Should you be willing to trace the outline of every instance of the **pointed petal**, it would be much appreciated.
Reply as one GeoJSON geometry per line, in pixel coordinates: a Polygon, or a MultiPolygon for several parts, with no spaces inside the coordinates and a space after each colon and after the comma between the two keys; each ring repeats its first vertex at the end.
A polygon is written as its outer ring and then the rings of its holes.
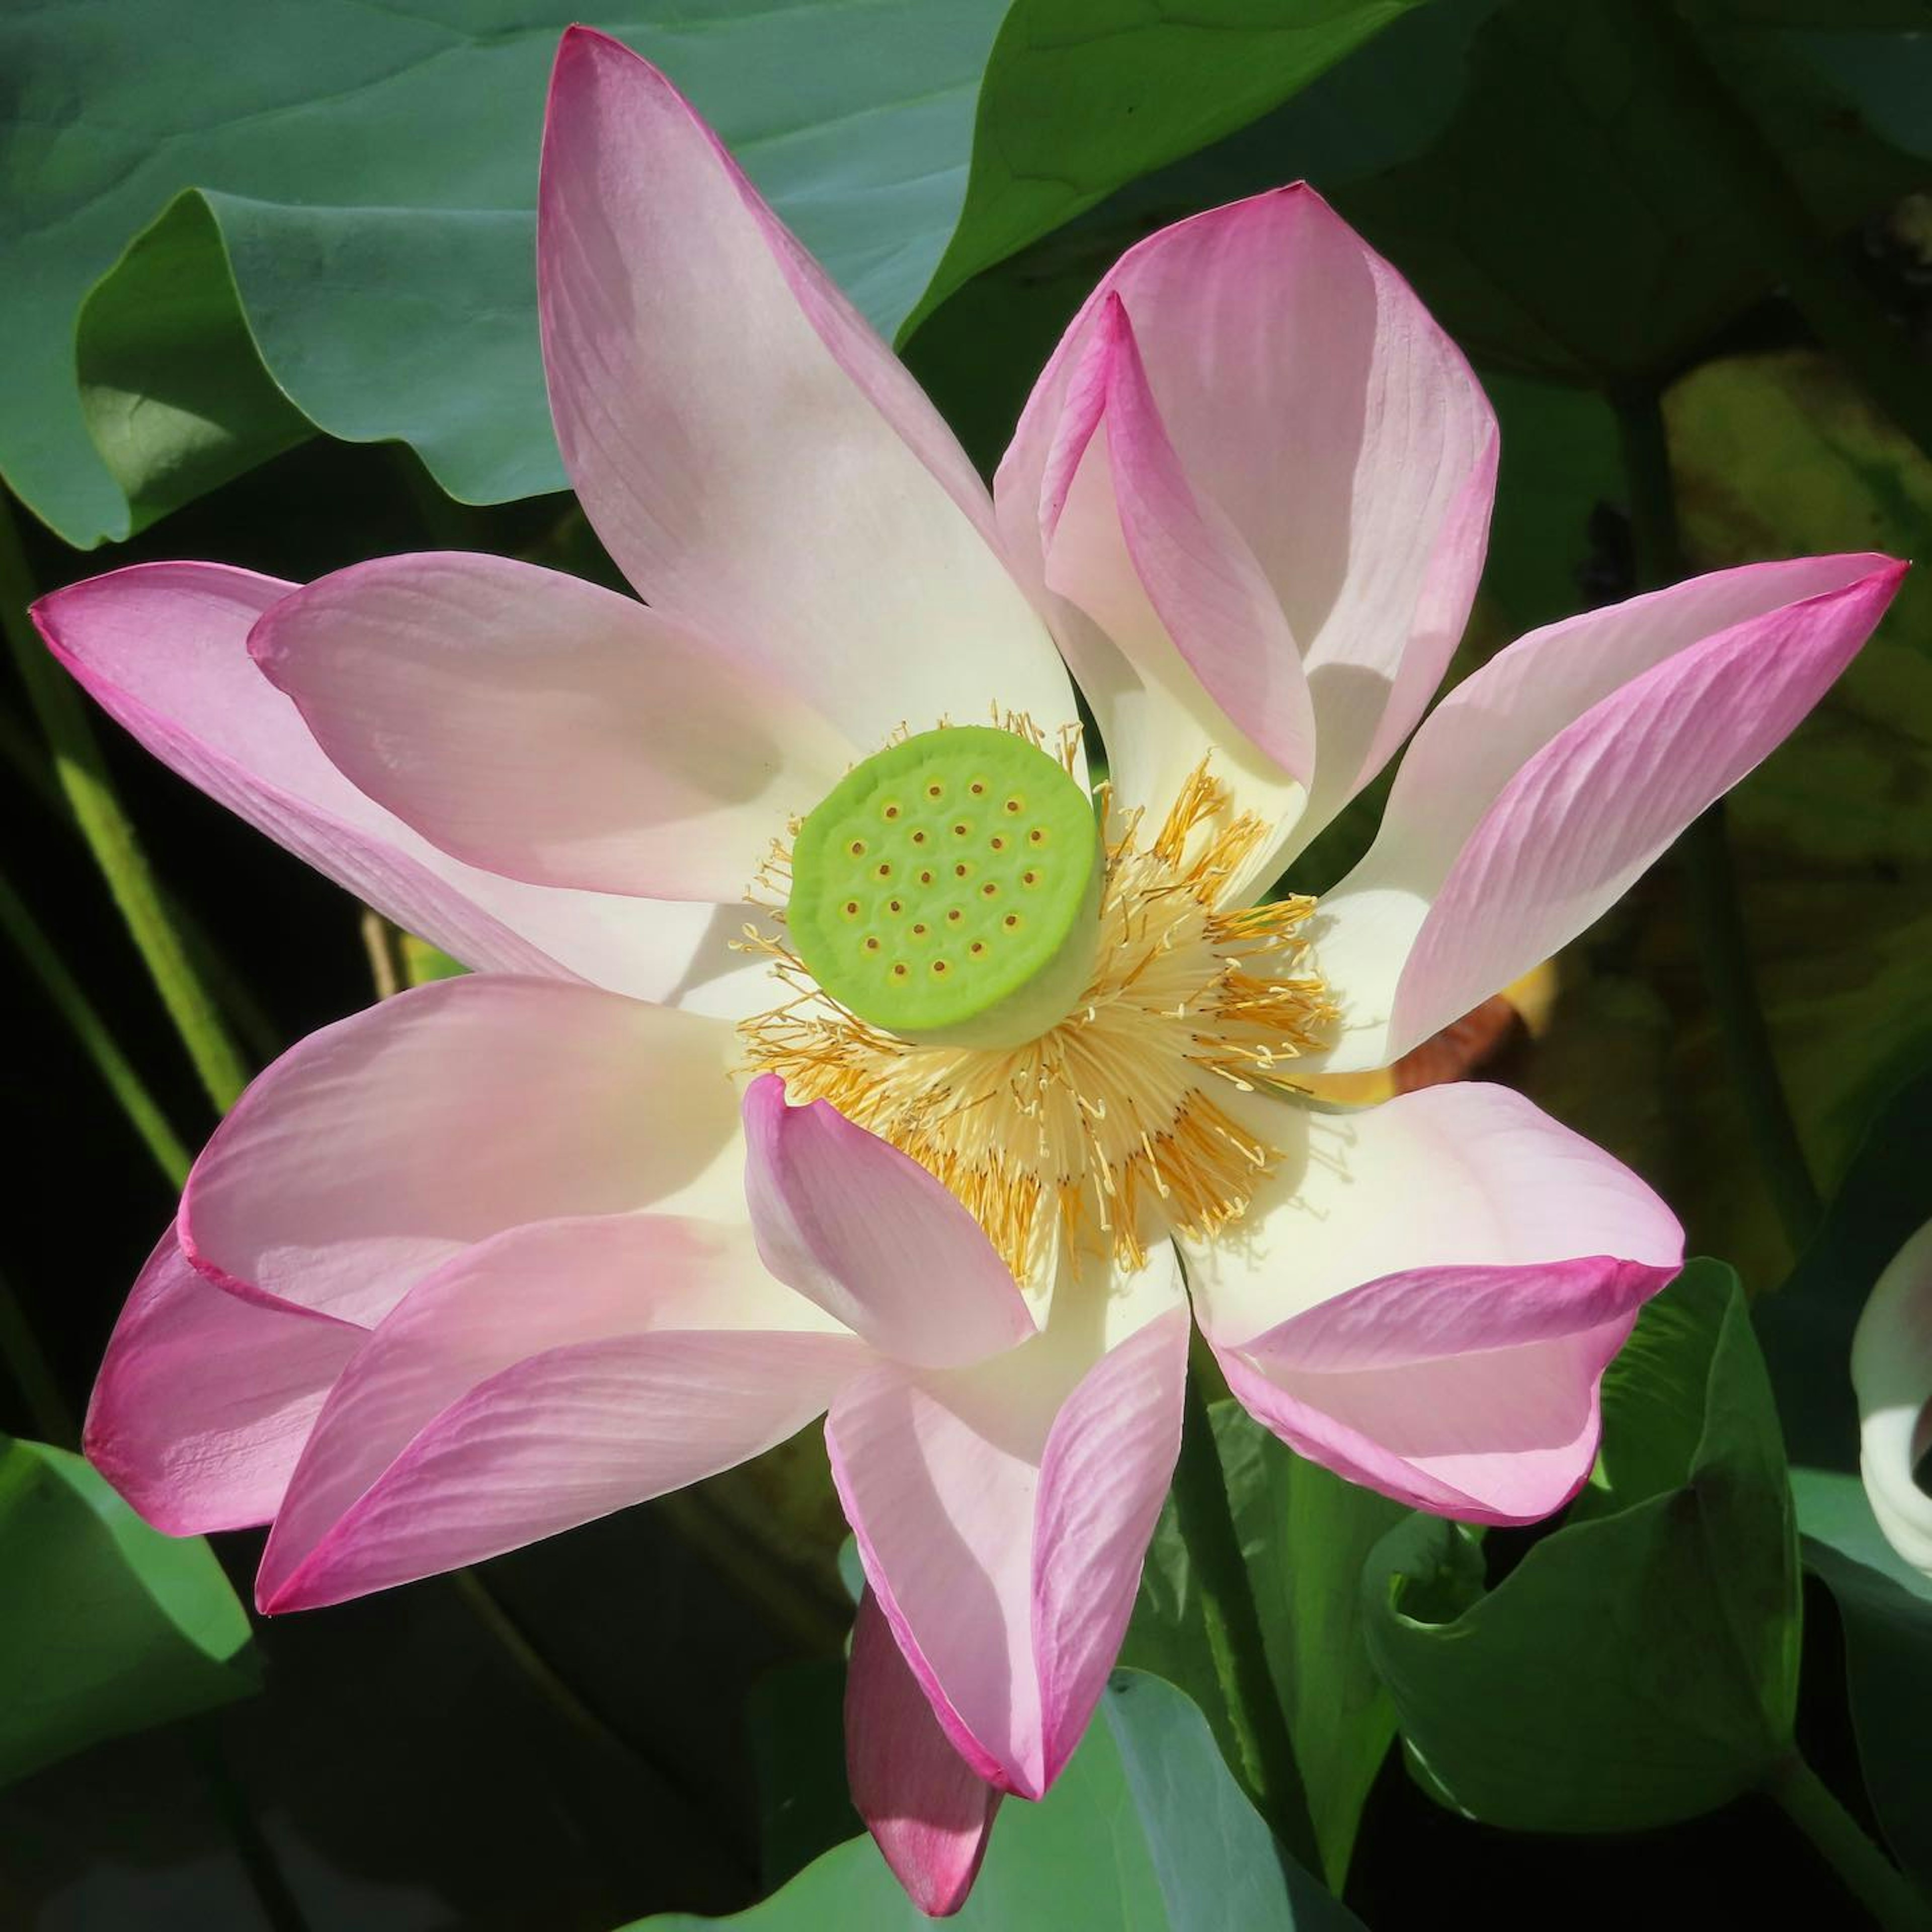
{"type": "Polygon", "coordinates": [[[1850,1369],[1861,1420],[1861,1473],[1874,1515],[1888,1540],[1904,1561],[1932,1576],[1932,1498],[1919,1486],[1916,1473],[1932,1442],[1932,1222],[1913,1234],[1883,1272],[1867,1302],[1854,1336],[1850,1369]]]}
{"type": "Polygon", "coordinates": [[[1774,750],[1828,688],[1883,615],[1906,566],[1869,554],[1756,565],[1714,574],[1529,634],[1464,682],[1430,718],[1406,755],[1374,846],[1354,871],[1324,899],[1313,936],[1319,969],[1343,1006],[1343,1034],[1325,1065],[1335,1072],[1381,1066],[1399,1057],[1574,938],[1614,902],[1694,818],[1774,750]]]}
{"type": "Polygon", "coordinates": [[[1048,730],[1074,717],[1072,692],[1045,630],[993,548],[990,508],[968,463],[911,380],[783,228],[701,120],[656,68],[613,40],[575,28],[559,49],[546,128],[538,222],[539,307],[552,406],[565,464],[598,535],[648,603],[722,640],[820,708],[863,752],[875,749],[898,725],[985,718],[993,706],[1027,711],[1048,730]]]}
{"type": "Polygon", "coordinates": [[[982,1862],[1002,1793],[973,1772],[949,1742],[903,1655],[874,1594],[868,1588],[862,1596],[852,1639],[844,1707],[847,1768],[852,1798],[893,1873],[919,1910],[932,1918],[952,1916],[964,1904],[982,1862]]]}
{"type": "Polygon", "coordinates": [[[479,872],[438,850],[354,787],[322,752],[291,701],[270,683],[247,653],[247,638],[256,622],[296,586],[212,563],[160,563],[134,566],[53,592],[34,606],[34,621],[56,657],[110,714],[165,764],[385,915],[477,968],[580,976],[618,990],[741,1016],[763,998],[766,976],[727,950],[743,917],[699,904],[644,907],[630,899],[527,886],[479,872]]]}
{"type": "Polygon", "coordinates": [[[973,1216],[936,1178],[896,1148],[847,1120],[826,1101],[789,1107],[782,1079],[768,1074],[752,1082],[742,1102],[746,1144],[746,1196],[760,1253],[770,1271],[886,1354],[920,1368],[958,1366],[1012,1347],[1034,1334],[1034,1322],[1017,1285],[973,1216]]]}
{"type": "Polygon", "coordinates": [[[259,620],[248,647],[268,678],[292,699],[323,751],[356,785],[445,851],[474,866],[539,885],[719,903],[742,898],[789,815],[806,811],[850,767],[853,748],[779,686],[732,664],[716,646],[626,598],[579,580],[508,558],[445,554],[392,557],[344,569],[290,594],[259,620]]]}
{"type": "MultiPolygon", "coordinates": [[[[1210,501],[1195,496],[1167,440],[1121,304],[1110,298],[1093,334],[1051,458],[1052,523],[1045,554],[1046,583],[1072,609],[1063,634],[1070,661],[1104,730],[1114,795],[1123,808],[1164,814],[1192,770],[1211,754],[1216,775],[1234,784],[1240,805],[1276,825],[1292,824],[1304,808],[1316,761],[1312,722],[1300,658],[1274,596],[1238,533],[1210,501]]],[[[1246,876],[1230,884],[1231,898],[1255,882],[1246,876]]]]}
{"type": "Polygon", "coordinates": [[[369,1338],[331,1391],[274,1522],[258,1579],[258,1601],[268,1611],[316,1606],[482,1559],[729,1468],[788,1436],[823,1409],[835,1388],[869,1359],[862,1345],[764,1274],[746,1230],[671,1216],[625,1214],[520,1227],[470,1250],[417,1287],[369,1338]]]}
{"type": "MultiPolygon", "coordinates": [[[[1214,505],[1234,526],[1273,591],[1304,663],[1316,722],[1318,758],[1313,794],[1296,837],[1305,842],[1376,771],[1412,728],[1439,680],[1472,602],[1486,543],[1497,448],[1493,416],[1464,359],[1397,274],[1306,187],[1294,187],[1214,210],[1162,230],[1127,252],[1076,318],[1030,398],[995,483],[1000,527],[1024,582],[1045,583],[1044,551],[1066,477],[1055,473],[1066,413],[1079,409],[1081,369],[1112,298],[1124,304],[1144,361],[1150,392],[1195,500],[1214,505]]],[[[1224,713],[1248,723],[1219,673],[1197,665],[1224,713]]],[[[1076,656],[1076,670],[1088,686],[1087,657],[1076,656]]]]}
{"type": "Polygon", "coordinates": [[[366,1326],[381,1319],[407,1287],[468,1244],[527,1221],[636,1210],[673,1201],[742,1219],[737,1107],[727,1071],[736,1036],[728,1024],[566,983],[491,976],[427,985],[310,1035],[257,1077],[218,1130],[191,1172],[180,1216],[182,1245],[198,1268],[233,1292],[319,1310],[366,1326]]]}
{"type": "Polygon", "coordinates": [[[178,1536],[255,1526],[272,1518],[327,1390],[364,1336],[359,1328],[310,1310],[268,1308],[225,1292],[197,1272],[183,1256],[171,1226],[143,1268],[110,1339],[88,1406],[82,1441],[86,1456],[146,1521],[178,1536]]]}
{"type": "Polygon", "coordinates": [[[1058,1774],[1094,1708],[1130,1614],[1144,1554],[1177,1455],[1188,1325],[1171,1250],[1128,1282],[1062,1280],[1044,1333],[1015,1351],[970,1369],[919,1372],[888,1364],[852,1382],[836,1399],[826,1429],[833,1473],[872,1588],[946,1736],[974,1772],[1002,1789],[1037,1798],[1058,1774]]]}
{"type": "Polygon", "coordinates": [[[1245,1238],[1189,1252],[1190,1280],[1202,1324],[1243,1405],[1300,1452],[1397,1500],[1468,1520],[1531,1521],[1559,1508],[1588,1476],[1599,1431],[1598,1384],[1645,1300],[1672,1280],[1682,1263],[1682,1234],[1666,1207],[1633,1173],[1508,1089],[1473,1084],[1425,1088],[1351,1115],[1327,1115],[1280,1105],[1268,1132],[1281,1157],[1250,1214],[1245,1238]]]}

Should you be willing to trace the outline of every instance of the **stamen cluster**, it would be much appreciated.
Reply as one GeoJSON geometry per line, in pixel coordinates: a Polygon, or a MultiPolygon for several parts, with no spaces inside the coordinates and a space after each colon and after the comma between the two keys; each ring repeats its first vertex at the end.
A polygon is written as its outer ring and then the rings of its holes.
{"type": "Polygon", "coordinates": [[[1304,928],[1316,902],[1304,896],[1226,910],[1221,900],[1268,835],[1259,818],[1232,812],[1230,794],[1203,760],[1150,838],[1140,812],[1116,815],[1102,795],[1108,838],[1096,964],[1084,998],[1065,1018],[1036,1039],[1002,1051],[915,1045],[868,1026],[816,986],[784,940],[747,928],[746,946],[766,953],[794,997],[743,1026],[751,1066],[782,1076],[795,1101],[822,1100],[926,1166],[974,1215],[1018,1279],[1042,1280],[1059,1238],[1107,1249],[1123,1266],[1140,1266],[1150,1244],[1169,1232],[1204,1239],[1244,1213],[1273,1150],[1223,1104],[1232,1094],[1280,1082],[1336,1015],[1320,980],[1306,969],[1304,928]]]}

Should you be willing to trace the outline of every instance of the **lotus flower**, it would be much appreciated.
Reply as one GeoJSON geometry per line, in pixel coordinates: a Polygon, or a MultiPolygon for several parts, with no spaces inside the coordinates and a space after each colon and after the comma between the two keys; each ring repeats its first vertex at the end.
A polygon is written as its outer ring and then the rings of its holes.
{"type": "Polygon", "coordinates": [[[1902,1560],[1932,1577],[1932,1496],[1918,1484],[1917,1472],[1932,1444],[1932,1222],[1928,1222],[1908,1240],[1880,1275],[1861,1316],[1853,1340],[1850,1367],[1861,1423],[1861,1474],[1874,1515],[1886,1538],[1902,1560]]]}
{"type": "Polygon", "coordinates": [[[1498,436],[1477,381],[1406,284],[1306,187],[1204,213],[1132,249],[1075,318],[1029,400],[990,497],[937,414],[661,74],[614,41],[573,28],[557,59],[543,152],[538,262],[544,355],[563,459],[596,530],[645,602],[496,557],[404,555],[296,586],[207,562],[135,566],[57,592],[37,613],[50,646],[103,706],[164,760],[368,902],[476,969],[322,1029],[265,1072],[213,1137],[115,1333],[88,1418],[89,1454],[148,1520],[178,1532],[271,1523],[257,1592],[266,1610],[325,1604],[486,1557],[736,1464],[819,1415],[866,1574],[848,1706],[853,1790],[896,1871],[930,1912],[964,1898],[1000,1793],[1042,1794],[1080,1738],[1116,1653],[1178,1444],[1191,1308],[1238,1398],[1297,1450],[1406,1503],[1483,1522],[1520,1522],[1558,1508],[1592,1466],[1601,1371],[1682,1259],[1678,1224],[1641,1180],[1508,1090],[1441,1084],[1351,1112],[1310,1098],[1318,1077],[1391,1063],[1576,935],[1806,714],[1880,618],[1901,566],[1859,555],[1731,569],[1525,636],[1422,718],[1469,611],[1484,550],[1498,436]],[[1264,890],[1413,733],[1372,851],[1318,904],[1264,890]],[[1096,814],[1070,668],[1098,725],[1110,766],[1096,814]]]}

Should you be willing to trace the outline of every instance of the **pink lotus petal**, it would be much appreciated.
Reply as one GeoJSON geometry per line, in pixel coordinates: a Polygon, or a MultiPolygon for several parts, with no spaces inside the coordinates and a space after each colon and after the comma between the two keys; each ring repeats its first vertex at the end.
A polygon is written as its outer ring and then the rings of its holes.
{"type": "Polygon", "coordinates": [[[308,1310],[267,1308],[226,1293],[204,1278],[183,1256],[171,1226],[146,1264],[116,1324],[91,1397],[82,1438],[86,1456],[144,1520],[169,1534],[182,1535],[262,1524],[274,1516],[326,1393],[364,1336],[358,1327],[308,1310]]]}
{"type": "Polygon", "coordinates": [[[479,872],[442,853],[350,783],[317,746],[292,704],[262,675],[245,647],[256,620],[296,586],[212,563],[135,565],[55,592],[34,605],[34,620],[52,652],[104,708],[156,757],[255,826],[396,922],[478,968],[581,977],[624,992],[741,1016],[765,995],[766,975],[728,952],[743,917],[698,904],[645,907],[628,899],[529,886],[479,872]]]}
{"type": "Polygon", "coordinates": [[[1190,1254],[1190,1280],[1200,1320],[1244,1406],[1303,1454],[1400,1501],[1468,1520],[1530,1521],[1558,1508],[1588,1476],[1598,1435],[1598,1384],[1647,1298],[1665,1286],[1682,1267],[1682,1233],[1664,1204],[1630,1171],[1507,1088],[1462,1084],[1422,1089],[1358,1113],[1334,1117],[1276,1106],[1270,1133],[1282,1154],[1238,1239],[1190,1254]]]}
{"type": "MultiPolygon", "coordinates": [[[[1111,781],[1121,802],[1164,813],[1193,769],[1208,757],[1216,774],[1237,787],[1242,804],[1276,825],[1292,824],[1304,809],[1316,761],[1312,722],[1300,658],[1274,596],[1238,533],[1211,502],[1196,497],[1175,459],[1146,384],[1124,310],[1115,298],[1103,309],[1070,391],[1046,477],[1046,584],[1066,604],[1061,640],[1087,698],[1106,724],[1111,781]]],[[[1256,883],[1246,877],[1230,883],[1231,898],[1256,883]]]]}
{"type": "Polygon", "coordinates": [[[860,1343],[764,1274],[746,1230],[675,1216],[626,1214],[518,1227],[470,1249],[413,1289],[368,1340],[329,1394],[265,1550],[256,1594],[264,1610],[313,1607],[479,1560],[729,1468],[788,1436],[822,1410],[836,1387],[871,1359],[860,1343]]]}
{"type": "MultiPolygon", "coordinates": [[[[1273,590],[1302,657],[1315,715],[1317,758],[1314,791],[1296,838],[1304,843],[1379,767],[1413,726],[1440,678],[1472,603],[1484,550],[1497,449],[1493,416],[1465,361],[1399,276],[1305,186],[1263,195],[1178,223],[1136,245],[1110,271],[1070,326],[1032,394],[995,482],[1000,529],[1024,582],[1040,592],[1065,483],[1064,417],[1081,410],[1086,359],[1114,299],[1132,320],[1152,399],[1194,500],[1230,521],[1273,590]]],[[[1111,746],[1132,673],[1088,678],[1096,640],[1064,638],[1111,746]]],[[[1232,651],[1195,662],[1221,710],[1246,727],[1239,687],[1226,681],[1242,659],[1232,651]]]]}
{"type": "MultiPolygon", "coordinates": [[[[1116,510],[1133,576],[1162,628],[1223,712],[1282,770],[1306,786],[1314,776],[1315,725],[1298,647],[1274,593],[1238,530],[1209,498],[1197,496],[1166,433],[1124,302],[1113,292],[1102,307],[1094,336],[1104,354],[1102,414],[1116,510]]],[[[1048,574],[1053,588],[1104,620],[1107,592],[1099,592],[1100,610],[1056,574],[1050,548],[1048,574]]],[[[1138,664],[1132,637],[1109,625],[1117,642],[1138,664]]],[[[1135,594],[1125,592],[1130,613],[1135,594]]]]}
{"type": "Polygon", "coordinates": [[[894,1147],[848,1121],[825,1100],[795,1108],[787,1105],[782,1080],[768,1074],[752,1082],[744,1098],[746,1198],[759,1252],[770,1270],[884,1353],[915,1367],[956,1367],[1010,1348],[1034,1334],[1034,1324],[1023,1295],[973,1216],[936,1178],[894,1147]]]}
{"type": "Polygon", "coordinates": [[[257,1077],[218,1130],[190,1173],[180,1216],[182,1245],[197,1268],[235,1292],[318,1310],[366,1326],[381,1319],[407,1288],[470,1244],[526,1222],[679,1204],[742,1220],[737,1107],[727,1071],[736,1037],[728,1024],[578,986],[491,976],[428,985],[311,1034],[257,1077]]]}
{"type": "Polygon", "coordinates": [[[892,1870],[918,1910],[932,1917],[950,1916],[963,1905],[980,1869],[1003,1793],[968,1768],[940,1728],[870,1589],[862,1596],[853,1634],[844,1709],[847,1766],[850,1795],[892,1870]]]}
{"type": "Polygon", "coordinates": [[[1072,692],[1043,627],[996,554],[986,495],[955,442],[908,376],[772,214],[694,110],[656,68],[612,40],[574,28],[560,47],[546,127],[538,221],[539,310],[552,406],[565,463],[592,522],[621,567],[651,606],[715,638],[818,707],[863,751],[876,749],[899,724],[983,720],[993,705],[1026,711],[1048,730],[1075,717],[1072,692]]]}
{"type": "Polygon", "coordinates": [[[1188,1330],[1171,1250],[1129,1282],[1061,1282],[1046,1331],[1019,1348],[971,1369],[919,1372],[887,1365],[856,1380],[836,1398],[826,1426],[834,1475],[872,1590],[945,1735],[976,1774],[1002,1789],[1037,1798],[1054,1779],[1091,1714],[1112,1663],[1177,1452],[1188,1330]]]}
{"type": "Polygon", "coordinates": [[[1190,1324],[1184,1307],[1163,1312],[1103,1357],[1077,1387],[1053,1422],[1041,1462],[1034,1527],[1035,1576],[1030,1630],[1042,1707],[1042,1788],[1053,1784],[1078,1744],[1117,1658],[1139,1586],[1144,1558],[1178,1459],[1190,1324]]]}
{"type": "Polygon", "coordinates": [[[538,885],[722,903],[742,898],[789,816],[806,811],[850,769],[854,749],[781,688],[734,666],[714,646],[629,599],[574,578],[508,559],[453,554],[392,557],[340,571],[287,596],[262,616],[249,648],[270,680],[292,698],[325,752],[360,790],[464,862],[538,885]]]}
{"type": "Polygon", "coordinates": [[[1569,941],[1620,896],[1690,821],[1777,747],[1843,670],[1885,612],[1905,566],[1869,554],[1752,566],[1714,574],[1529,634],[1459,686],[1424,724],[1405,757],[1375,845],[1354,872],[1324,898],[1316,937],[1318,964],[1344,1005],[1345,1035],[1325,1064],[1333,1071],[1374,1067],[1393,1060],[1569,941]]]}

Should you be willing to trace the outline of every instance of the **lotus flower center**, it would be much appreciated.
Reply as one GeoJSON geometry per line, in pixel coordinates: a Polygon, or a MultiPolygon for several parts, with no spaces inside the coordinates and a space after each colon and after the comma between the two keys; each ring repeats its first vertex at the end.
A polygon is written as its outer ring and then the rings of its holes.
{"type": "Polygon", "coordinates": [[[860,764],[804,820],[794,844],[787,926],[801,963],[819,986],[857,1017],[909,1042],[1000,1048],[1039,1036],[1071,1010],[1087,986],[1094,965],[1104,860],[1094,806],[1065,767],[1024,736],[988,726],[932,730],[897,743],[860,764]]]}
{"type": "Polygon", "coordinates": [[[924,1165],[973,1213],[1023,1285],[1046,1279],[1061,1239],[1100,1246],[1130,1268],[1167,1234],[1208,1238],[1243,1214],[1274,1152],[1254,1128],[1256,1089],[1291,1086],[1292,1061],[1317,1044],[1336,1012],[1306,958],[1309,898],[1244,905],[1241,880],[1269,833],[1202,765],[1150,833],[1142,812],[1117,813],[1103,786],[1096,807],[1073,777],[1072,732],[1057,760],[1026,719],[1001,728],[947,727],[905,738],[856,767],[797,826],[793,849],[776,853],[771,882],[789,881],[782,938],[747,928],[746,947],[769,956],[787,997],[742,1028],[752,1070],[779,1074],[794,1102],[821,1099],[924,1165]]]}

